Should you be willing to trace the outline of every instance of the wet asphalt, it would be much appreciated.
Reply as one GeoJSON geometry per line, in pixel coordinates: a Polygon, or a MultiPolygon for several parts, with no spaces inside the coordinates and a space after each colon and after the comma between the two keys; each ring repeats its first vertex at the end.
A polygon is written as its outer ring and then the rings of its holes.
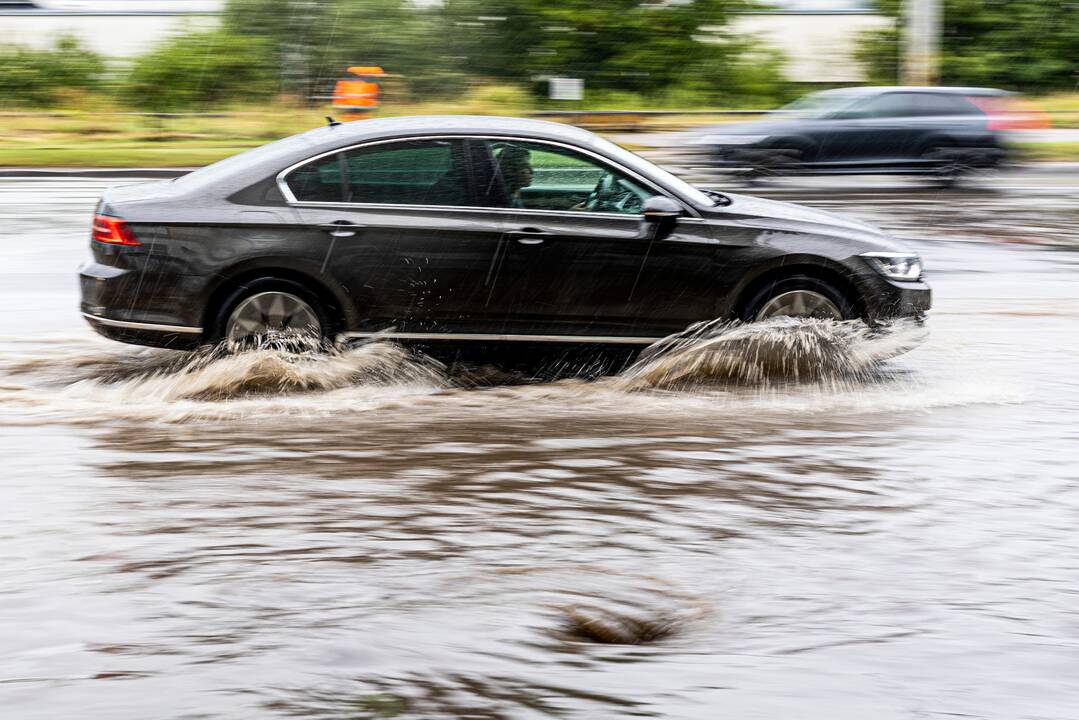
{"type": "MultiPolygon", "coordinates": [[[[12,718],[541,718],[1014,718],[1072,719],[1079,704],[1079,554],[1079,175],[1055,170],[988,178],[947,192],[895,177],[786,179],[737,190],[843,212],[886,228],[923,254],[935,295],[925,343],[871,374],[842,370],[808,382],[724,383],[723,362],[701,363],[675,388],[634,377],[472,388],[441,368],[387,347],[369,346],[334,359],[294,362],[270,352],[204,363],[96,339],[77,314],[76,268],[87,255],[89,217],[97,197],[115,178],[0,178],[0,557],[0,707],[12,718]]],[[[708,351],[727,358],[785,345],[782,328],[708,351]]]]}

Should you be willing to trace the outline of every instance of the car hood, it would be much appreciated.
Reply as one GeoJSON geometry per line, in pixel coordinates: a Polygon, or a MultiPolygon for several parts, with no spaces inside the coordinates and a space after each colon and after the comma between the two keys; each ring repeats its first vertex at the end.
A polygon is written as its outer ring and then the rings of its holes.
{"type": "Polygon", "coordinates": [[[717,209],[723,216],[744,226],[766,229],[826,234],[858,241],[866,246],[866,250],[905,252],[905,248],[874,226],[842,215],[793,203],[764,199],[750,196],[723,192],[730,200],[730,204],[717,209]]]}

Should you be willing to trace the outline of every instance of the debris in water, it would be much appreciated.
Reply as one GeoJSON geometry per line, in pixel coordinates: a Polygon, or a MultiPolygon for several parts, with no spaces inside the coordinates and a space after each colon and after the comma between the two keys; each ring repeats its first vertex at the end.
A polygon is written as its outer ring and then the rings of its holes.
{"type": "Polygon", "coordinates": [[[598,608],[585,606],[571,606],[564,609],[568,623],[567,631],[575,637],[589,641],[610,644],[641,644],[660,640],[669,636],[676,630],[677,624],[676,620],[661,618],[642,618],[616,613],[598,608]]]}

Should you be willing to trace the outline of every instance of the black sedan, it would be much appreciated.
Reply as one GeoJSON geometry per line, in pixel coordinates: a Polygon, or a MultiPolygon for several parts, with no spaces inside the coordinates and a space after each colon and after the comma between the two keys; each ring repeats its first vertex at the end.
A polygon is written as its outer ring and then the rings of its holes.
{"type": "Polygon", "coordinates": [[[757,174],[803,171],[820,172],[931,173],[949,181],[968,169],[997,166],[1005,157],[1003,131],[1009,128],[1014,113],[1008,111],[1011,94],[1000,90],[971,88],[860,87],[814,92],[779,110],[776,119],[712,126],[696,137],[695,142],[705,148],[710,166],[748,169],[757,174]]]}
{"type": "Polygon", "coordinates": [[[238,343],[287,330],[339,341],[377,336],[405,341],[526,342],[644,346],[699,321],[726,317],[748,321],[784,315],[878,322],[901,316],[923,316],[931,302],[918,257],[866,224],[796,205],[701,190],[590,132],[562,124],[511,118],[451,116],[338,122],[249,151],[172,180],[111,188],[100,201],[92,227],[92,260],[81,268],[82,314],[99,333],[123,342],[181,348],[219,342],[238,343]]]}

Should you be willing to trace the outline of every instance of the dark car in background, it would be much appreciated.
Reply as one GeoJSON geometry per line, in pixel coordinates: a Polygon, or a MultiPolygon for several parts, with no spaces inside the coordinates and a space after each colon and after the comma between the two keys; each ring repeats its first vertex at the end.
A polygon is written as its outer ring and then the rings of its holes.
{"type": "Polygon", "coordinates": [[[779,202],[703,191],[588,131],[555,123],[509,118],[451,116],[378,119],[323,127],[240,154],[177,179],[109,189],[98,204],[92,231],[92,260],[81,269],[82,314],[100,334],[125,342],[181,348],[222,341],[240,343],[275,332],[297,331],[332,341],[381,337],[400,341],[521,342],[644,346],[699,321],[723,318],[754,320],[781,315],[870,321],[925,314],[931,302],[918,257],[870,226],[821,211],[779,202]]]}
{"type": "Polygon", "coordinates": [[[706,164],[716,168],[741,168],[756,174],[778,174],[796,172],[889,173],[928,173],[943,181],[952,182],[967,170],[997,166],[1005,159],[1005,132],[1029,124],[1031,111],[1019,108],[1017,95],[999,90],[979,88],[862,87],[830,90],[809,94],[776,112],[777,117],[759,121],[711,126],[701,131],[694,142],[705,150],[706,164]]]}

